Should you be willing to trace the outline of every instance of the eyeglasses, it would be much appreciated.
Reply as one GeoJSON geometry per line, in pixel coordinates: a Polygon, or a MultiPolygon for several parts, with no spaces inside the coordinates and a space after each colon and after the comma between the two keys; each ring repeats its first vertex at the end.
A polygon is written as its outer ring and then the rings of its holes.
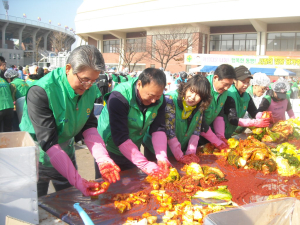
{"type": "Polygon", "coordinates": [[[80,78],[78,76],[76,72],[75,74],[83,87],[85,88],[89,87],[93,85],[97,85],[95,84],[99,83],[100,80],[96,81],[97,80],[93,81],[89,80],[90,81],[84,81],[80,78]]]}

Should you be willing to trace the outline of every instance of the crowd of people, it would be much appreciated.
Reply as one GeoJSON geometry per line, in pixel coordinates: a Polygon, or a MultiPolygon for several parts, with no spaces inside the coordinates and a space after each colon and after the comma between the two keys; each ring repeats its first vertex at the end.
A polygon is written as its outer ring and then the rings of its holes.
{"type": "Polygon", "coordinates": [[[65,67],[54,69],[45,76],[42,68],[29,66],[29,76],[25,82],[16,70],[5,70],[5,58],[0,58],[1,77],[0,81],[1,93],[0,120],[3,124],[4,131],[10,131],[8,121],[13,115],[14,103],[23,99],[22,103],[16,105],[20,108],[20,130],[29,132],[40,148],[38,191],[38,196],[46,195],[51,179],[57,192],[73,185],[85,195],[99,195],[106,190],[99,188],[99,183],[82,179],[77,170],[74,143],[75,136],[81,135],[86,145],[95,159],[96,173],[95,179],[102,177],[106,182],[114,183],[120,180],[120,172],[136,167],[148,175],[162,177],[167,176],[171,165],[169,158],[173,157],[178,161],[184,163],[188,161],[200,162],[196,152],[198,146],[211,142],[219,151],[228,147],[227,139],[241,128],[250,127],[267,127],[274,122],[269,118],[262,118],[263,111],[271,111],[275,121],[284,120],[286,111],[290,118],[295,118],[291,105],[289,92],[292,86],[283,78],[271,83],[266,74],[257,74],[253,76],[245,66],[233,67],[227,64],[219,65],[214,73],[207,76],[180,72],[176,82],[179,88],[165,93],[166,76],[163,70],[154,68],[147,68],[138,75],[134,73],[116,73],[115,68],[105,72],[105,63],[102,55],[95,46],[85,45],[72,50],[65,67]],[[94,103],[103,103],[104,106],[98,118],[94,114],[94,103]],[[144,155],[139,149],[144,145],[144,155]]]}

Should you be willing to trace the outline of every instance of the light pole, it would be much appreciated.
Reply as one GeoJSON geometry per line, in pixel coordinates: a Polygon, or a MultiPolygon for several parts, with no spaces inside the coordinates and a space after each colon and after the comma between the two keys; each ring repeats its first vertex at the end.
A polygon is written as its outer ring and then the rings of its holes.
{"type": "Polygon", "coordinates": [[[6,19],[8,19],[8,13],[9,7],[8,0],[4,1],[6,0],[3,0],[3,4],[4,8],[6,11],[6,19]]]}

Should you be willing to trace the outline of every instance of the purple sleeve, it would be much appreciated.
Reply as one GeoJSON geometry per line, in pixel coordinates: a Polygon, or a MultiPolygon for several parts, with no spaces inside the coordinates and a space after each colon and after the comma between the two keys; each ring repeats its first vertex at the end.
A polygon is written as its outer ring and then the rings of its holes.
{"type": "Polygon", "coordinates": [[[128,101],[127,101],[121,93],[114,91],[110,94],[108,101],[107,102],[107,109],[108,107],[110,125],[112,138],[116,146],[118,146],[125,142],[129,137],[128,121],[129,105],[128,101]]]}

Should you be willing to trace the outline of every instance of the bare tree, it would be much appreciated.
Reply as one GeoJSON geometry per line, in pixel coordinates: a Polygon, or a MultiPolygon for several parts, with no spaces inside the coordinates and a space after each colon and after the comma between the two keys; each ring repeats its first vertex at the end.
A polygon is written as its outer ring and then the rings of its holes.
{"type": "Polygon", "coordinates": [[[147,50],[146,50],[151,59],[159,63],[160,63],[161,67],[165,69],[167,68],[167,66],[171,59],[173,59],[176,61],[183,61],[183,57],[176,58],[174,57],[180,56],[199,42],[199,31],[198,31],[187,26],[178,26],[176,27],[170,27],[166,29],[157,30],[153,33],[151,37],[152,41],[148,41],[147,50]]]}
{"type": "Polygon", "coordinates": [[[123,62],[122,66],[129,69],[129,71],[133,71],[137,63],[141,61],[146,58],[147,58],[148,54],[146,51],[146,41],[142,39],[129,39],[123,44],[124,48],[121,46],[116,49],[116,54],[119,54],[123,61],[123,62]],[[132,40],[133,40],[133,42],[129,41],[132,40]]]}
{"type": "Polygon", "coordinates": [[[50,42],[54,51],[56,52],[60,52],[66,50],[67,48],[65,41],[67,37],[67,34],[66,34],[62,32],[53,32],[51,36],[50,37],[50,42]]]}
{"type": "Polygon", "coordinates": [[[34,50],[35,58],[35,62],[38,62],[41,58],[41,54],[40,56],[39,51],[40,47],[39,46],[42,39],[42,36],[40,36],[36,41],[35,52],[34,50]]]}

